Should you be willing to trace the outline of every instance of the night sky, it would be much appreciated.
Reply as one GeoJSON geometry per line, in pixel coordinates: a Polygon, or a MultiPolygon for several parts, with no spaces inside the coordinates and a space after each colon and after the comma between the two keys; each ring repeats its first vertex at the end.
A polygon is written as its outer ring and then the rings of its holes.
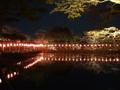
{"type": "MultiPolygon", "coordinates": [[[[45,13],[41,15],[41,19],[37,21],[31,22],[33,21],[23,20],[23,19],[17,22],[11,24],[14,26],[16,26],[21,29],[22,32],[28,34],[32,35],[39,31],[45,30],[45,31],[49,29],[47,28],[51,28],[55,26],[64,26],[69,27],[72,31],[74,33],[79,35],[83,32],[89,30],[94,29],[98,26],[99,22],[99,19],[97,23],[91,23],[90,18],[91,20],[95,18],[91,17],[91,16],[90,12],[89,14],[87,13],[81,17],[77,19],[73,20],[69,20],[66,15],[65,15],[62,13],[55,13],[51,14],[49,13],[53,8],[53,6],[49,5],[44,5],[46,6],[42,5],[49,10],[48,11],[48,12],[45,13]]],[[[106,27],[113,26],[120,27],[119,21],[120,21],[119,15],[118,17],[112,17],[115,18],[111,21],[107,22],[106,26],[105,24],[106,27]]],[[[96,18],[101,18],[99,17],[98,17],[96,18]]]]}

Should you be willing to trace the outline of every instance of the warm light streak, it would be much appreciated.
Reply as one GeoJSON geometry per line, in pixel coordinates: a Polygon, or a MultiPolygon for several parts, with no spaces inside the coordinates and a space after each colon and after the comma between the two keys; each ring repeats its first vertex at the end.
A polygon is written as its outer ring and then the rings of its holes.
{"type": "Polygon", "coordinates": [[[41,57],[40,58],[31,63],[24,67],[25,69],[26,67],[26,69],[31,67],[38,63],[39,62],[45,58],[41,57]]]}

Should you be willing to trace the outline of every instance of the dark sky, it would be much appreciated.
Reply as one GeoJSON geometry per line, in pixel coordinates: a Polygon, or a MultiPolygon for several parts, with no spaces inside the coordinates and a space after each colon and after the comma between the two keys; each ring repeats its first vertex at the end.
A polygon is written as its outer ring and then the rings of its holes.
{"type": "MultiPolygon", "coordinates": [[[[46,29],[51,28],[55,26],[64,26],[69,27],[72,31],[73,32],[79,34],[80,34],[85,31],[96,28],[99,24],[99,19],[97,23],[91,23],[90,19],[91,20],[96,18],[91,17],[91,15],[90,14],[86,14],[79,18],[75,20],[71,20],[67,19],[67,16],[61,13],[57,13],[49,14],[49,10],[50,12],[53,7],[48,5],[45,5],[45,6],[48,10],[48,12],[44,14],[40,15],[43,17],[40,20],[33,22],[26,20],[21,20],[18,22],[16,22],[12,25],[17,25],[17,27],[19,27],[22,31],[23,32],[27,34],[31,34],[32,35],[36,32],[42,30],[48,30],[46,29]]],[[[115,26],[120,27],[119,21],[120,21],[119,15],[118,17],[113,17],[115,18],[111,21],[107,22],[106,26],[105,24],[106,28],[108,26],[115,26]]],[[[101,17],[96,17],[99,18],[101,17]]]]}

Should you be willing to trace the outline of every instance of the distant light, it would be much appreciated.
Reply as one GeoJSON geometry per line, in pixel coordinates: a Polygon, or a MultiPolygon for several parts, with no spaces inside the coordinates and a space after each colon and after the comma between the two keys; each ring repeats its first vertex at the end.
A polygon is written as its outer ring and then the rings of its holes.
{"type": "Polygon", "coordinates": [[[0,77],[0,85],[2,83],[2,79],[0,77]]]}
{"type": "Polygon", "coordinates": [[[12,46],[12,44],[9,45],[12,46]]]}
{"type": "Polygon", "coordinates": [[[116,58],[117,63],[119,60],[119,58],[116,58]]]}
{"type": "Polygon", "coordinates": [[[5,43],[4,45],[3,43],[3,47],[6,47],[5,43]]]}
{"type": "Polygon", "coordinates": [[[9,73],[7,76],[8,80],[10,77],[9,73]]]}
{"type": "Polygon", "coordinates": [[[13,77],[13,74],[11,72],[11,77],[13,77]]]}
{"type": "Polygon", "coordinates": [[[14,72],[14,76],[15,75],[18,73],[14,72]]]}
{"type": "Polygon", "coordinates": [[[9,44],[7,44],[7,47],[9,47],[9,44]]]}

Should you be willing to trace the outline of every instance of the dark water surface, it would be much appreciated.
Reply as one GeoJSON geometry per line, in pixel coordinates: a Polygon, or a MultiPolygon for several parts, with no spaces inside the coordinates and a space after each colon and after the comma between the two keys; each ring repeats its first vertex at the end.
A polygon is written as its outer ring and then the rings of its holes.
{"type": "Polygon", "coordinates": [[[47,89],[49,90],[66,89],[66,90],[70,89],[77,90],[75,89],[84,90],[120,90],[120,56],[118,53],[114,54],[93,54],[73,53],[30,53],[28,54],[16,54],[12,55],[6,54],[1,54],[0,57],[0,69],[1,71],[0,76],[0,80],[2,80],[1,84],[0,85],[0,90],[38,90],[42,89],[43,90],[47,89]]]}

